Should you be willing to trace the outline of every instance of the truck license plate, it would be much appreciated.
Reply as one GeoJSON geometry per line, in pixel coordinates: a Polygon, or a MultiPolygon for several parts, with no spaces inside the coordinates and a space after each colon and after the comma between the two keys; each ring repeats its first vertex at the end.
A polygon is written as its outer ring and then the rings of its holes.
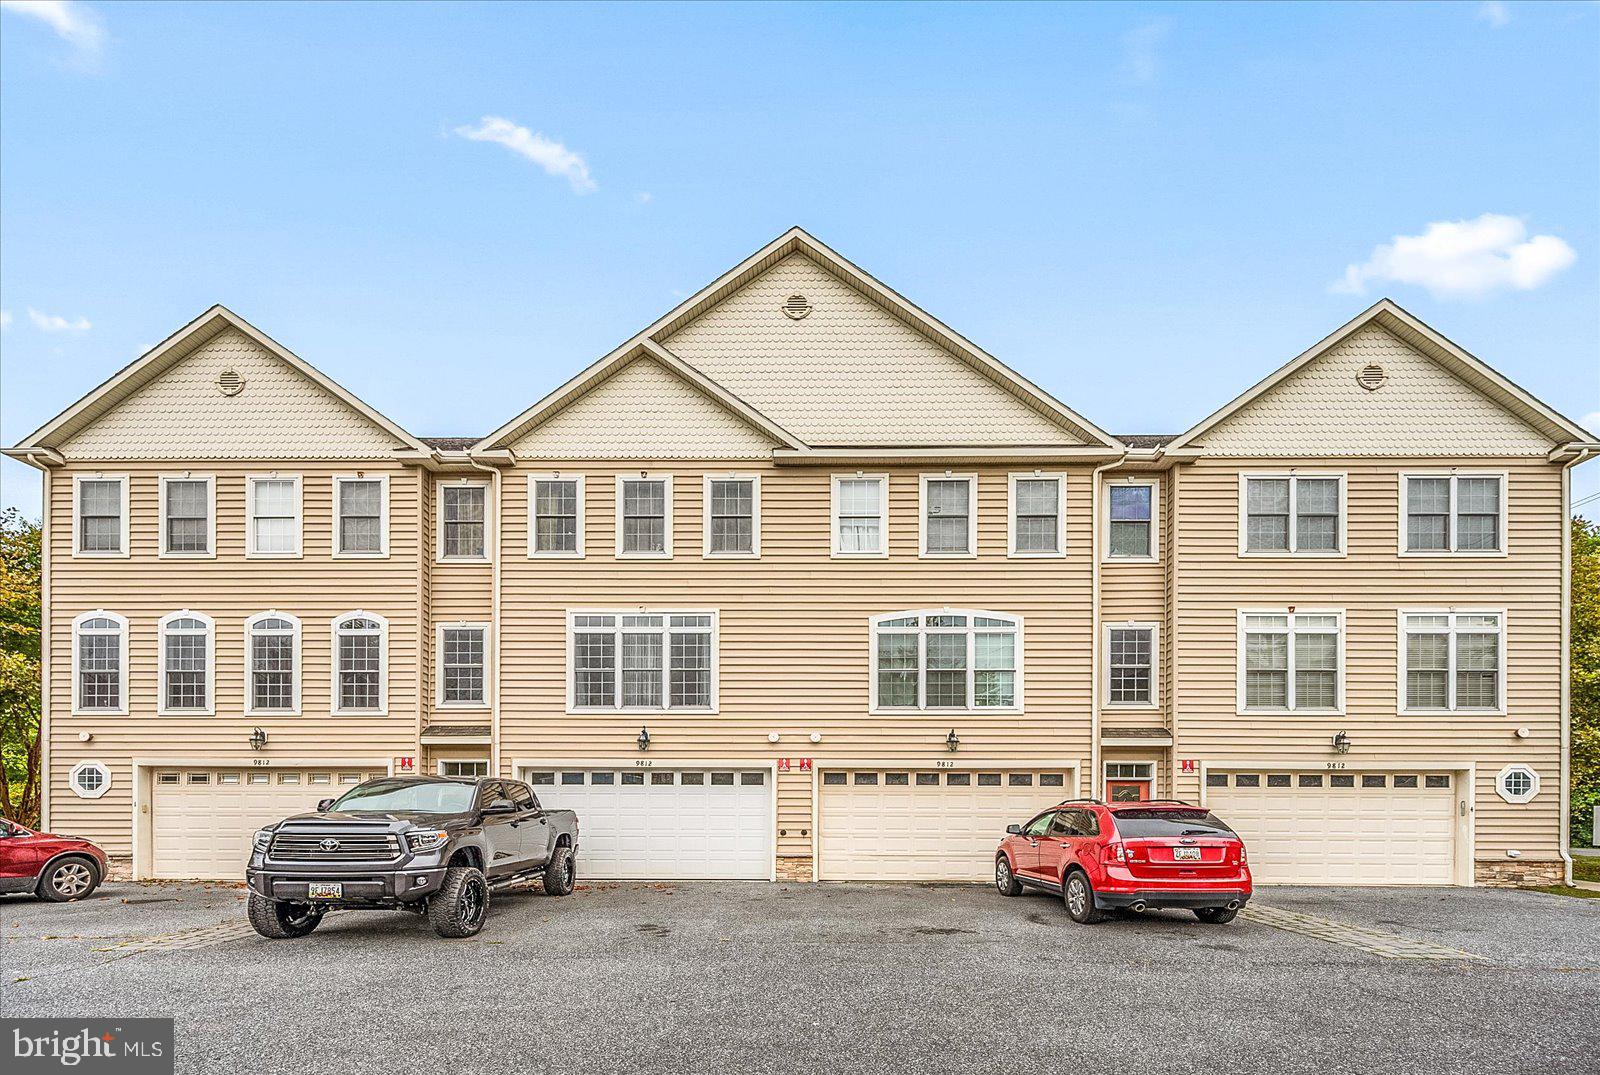
{"type": "Polygon", "coordinates": [[[312,899],[337,899],[342,898],[342,883],[313,882],[308,885],[308,897],[312,899]]]}
{"type": "Polygon", "coordinates": [[[1198,848],[1175,848],[1173,853],[1174,861],[1197,861],[1201,859],[1201,850],[1198,848]]]}

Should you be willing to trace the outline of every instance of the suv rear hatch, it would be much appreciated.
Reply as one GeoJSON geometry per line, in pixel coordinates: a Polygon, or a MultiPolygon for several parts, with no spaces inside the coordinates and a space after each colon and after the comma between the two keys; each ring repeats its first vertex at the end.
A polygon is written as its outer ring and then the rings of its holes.
{"type": "Polygon", "coordinates": [[[1211,881],[1227,881],[1240,877],[1244,853],[1241,839],[1219,819],[1203,808],[1150,807],[1114,811],[1112,815],[1120,842],[1127,849],[1124,863],[1135,879],[1186,884],[1211,881]]]}

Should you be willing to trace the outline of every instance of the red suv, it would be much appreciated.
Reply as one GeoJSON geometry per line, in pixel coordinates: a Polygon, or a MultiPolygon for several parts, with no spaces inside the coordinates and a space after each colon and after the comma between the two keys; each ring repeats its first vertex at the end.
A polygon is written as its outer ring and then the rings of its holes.
{"type": "Polygon", "coordinates": [[[107,874],[107,861],[104,852],[88,840],[33,831],[12,821],[0,819],[0,893],[32,892],[42,899],[58,902],[65,902],[84,898],[90,895],[107,874]]]}
{"type": "Polygon", "coordinates": [[[1070,800],[1041,813],[1023,825],[1010,825],[994,861],[996,886],[1005,896],[1017,896],[1028,886],[1062,894],[1069,915],[1080,924],[1099,921],[1108,909],[1190,908],[1203,923],[1231,922],[1253,893],[1243,840],[1207,809],[1175,801],[1101,802],[1097,800],[1070,800]]]}

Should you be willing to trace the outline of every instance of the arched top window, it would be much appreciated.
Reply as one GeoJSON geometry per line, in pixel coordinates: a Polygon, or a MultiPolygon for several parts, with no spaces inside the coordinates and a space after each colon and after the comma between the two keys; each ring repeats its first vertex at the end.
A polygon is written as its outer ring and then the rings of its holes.
{"type": "Polygon", "coordinates": [[[213,622],[209,616],[186,609],[163,616],[160,622],[160,660],[158,714],[209,714],[213,712],[214,649],[213,642],[213,622]]]}
{"type": "Polygon", "coordinates": [[[297,715],[300,711],[300,624],[298,619],[286,613],[269,611],[254,615],[246,621],[246,713],[254,714],[297,715]]]}
{"type": "Polygon", "coordinates": [[[1022,618],[988,610],[939,608],[887,613],[872,618],[874,664],[871,694],[872,711],[903,710],[960,711],[978,709],[1021,711],[1022,707],[1022,618]]]}
{"type": "Polygon", "coordinates": [[[81,614],[73,622],[73,712],[78,713],[127,713],[127,620],[119,614],[100,609],[81,614]]]}
{"type": "Polygon", "coordinates": [[[386,712],[387,696],[387,622],[382,616],[358,610],[336,618],[333,623],[334,651],[332,692],[334,713],[381,715],[386,712]]]}

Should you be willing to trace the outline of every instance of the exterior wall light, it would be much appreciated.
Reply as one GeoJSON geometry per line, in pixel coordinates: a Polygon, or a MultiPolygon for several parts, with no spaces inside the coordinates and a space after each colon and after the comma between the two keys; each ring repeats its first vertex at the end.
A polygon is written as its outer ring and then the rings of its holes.
{"type": "Polygon", "coordinates": [[[651,742],[651,738],[647,728],[642,726],[636,741],[639,750],[644,751],[648,750],[651,742]]]}
{"type": "Polygon", "coordinates": [[[767,737],[768,741],[775,744],[779,742],[781,737],[778,732],[774,731],[769,733],[767,737]]]}
{"type": "Polygon", "coordinates": [[[266,732],[261,727],[255,727],[252,731],[249,737],[249,744],[252,749],[258,751],[263,750],[267,743],[268,737],[266,732]]]}
{"type": "Polygon", "coordinates": [[[945,741],[948,750],[954,752],[958,750],[960,743],[959,737],[953,728],[949,733],[945,741]]]}
{"type": "Polygon", "coordinates": [[[1332,744],[1334,751],[1339,754],[1348,754],[1351,748],[1351,741],[1346,732],[1341,731],[1333,737],[1332,744]]]}
{"type": "Polygon", "coordinates": [[[822,742],[822,734],[819,732],[812,732],[809,737],[811,742],[814,744],[822,742]]]}

